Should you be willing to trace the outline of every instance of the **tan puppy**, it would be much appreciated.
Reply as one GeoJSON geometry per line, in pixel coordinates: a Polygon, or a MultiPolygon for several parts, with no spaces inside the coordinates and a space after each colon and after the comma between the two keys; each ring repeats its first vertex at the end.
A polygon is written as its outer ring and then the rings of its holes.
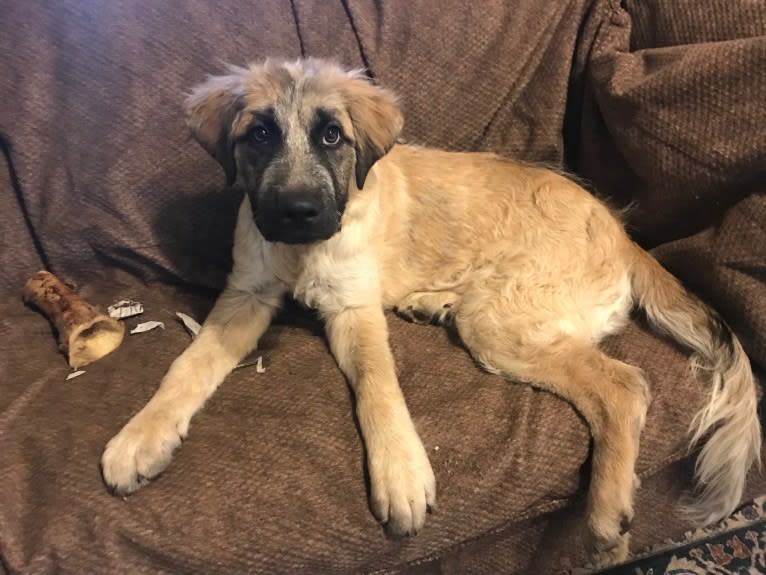
{"type": "Polygon", "coordinates": [[[587,510],[587,542],[599,562],[615,561],[627,553],[627,530],[633,515],[634,469],[650,394],[640,369],[603,355],[598,340],[621,329],[635,303],[644,310],[650,322],[694,352],[693,360],[710,384],[709,404],[693,419],[691,443],[706,439],[697,464],[699,496],[690,513],[703,524],[730,513],[739,501],[748,469],[759,457],[761,436],[756,411],[756,388],[746,355],[728,327],[626,235],[620,222],[602,203],[571,181],[551,171],[484,154],[453,153],[395,144],[403,120],[393,95],[371,84],[361,75],[318,60],[291,62],[268,62],[212,78],[197,88],[187,101],[188,124],[199,141],[223,166],[230,183],[239,176],[246,190],[235,231],[234,265],[227,285],[198,336],[171,367],[153,398],[108,444],[101,460],[105,481],[116,494],[129,494],[163,470],[188,430],[191,418],[237,363],[255,347],[286,294],[320,311],[332,351],[355,394],[359,422],[367,450],[373,512],[393,534],[413,534],[422,527],[436,493],[434,474],[398,386],[383,310],[391,307],[412,320],[452,323],[476,360],[490,371],[549,390],[570,401],[587,420],[595,441],[587,510]]]}

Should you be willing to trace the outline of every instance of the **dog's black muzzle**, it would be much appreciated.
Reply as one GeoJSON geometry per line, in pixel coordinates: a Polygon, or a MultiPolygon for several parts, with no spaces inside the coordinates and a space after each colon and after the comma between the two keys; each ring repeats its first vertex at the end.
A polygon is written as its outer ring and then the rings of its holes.
{"type": "Polygon", "coordinates": [[[331,195],[318,190],[305,189],[287,190],[271,191],[258,198],[254,194],[250,194],[256,225],[265,239],[270,242],[280,242],[290,244],[305,244],[328,239],[338,231],[340,223],[338,211],[331,195]]]}

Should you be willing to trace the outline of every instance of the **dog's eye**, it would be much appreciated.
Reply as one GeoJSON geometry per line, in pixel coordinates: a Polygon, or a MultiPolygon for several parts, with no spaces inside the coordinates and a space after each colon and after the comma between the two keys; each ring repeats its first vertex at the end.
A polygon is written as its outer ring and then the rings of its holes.
{"type": "Polygon", "coordinates": [[[331,124],[326,127],[323,134],[322,141],[323,145],[330,147],[335,147],[339,145],[341,141],[341,133],[340,128],[336,125],[331,124]]]}
{"type": "Polygon", "coordinates": [[[250,129],[248,136],[250,140],[254,142],[259,144],[266,143],[269,139],[271,134],[267,127],[261,124],[259,124],[250,129]]]}

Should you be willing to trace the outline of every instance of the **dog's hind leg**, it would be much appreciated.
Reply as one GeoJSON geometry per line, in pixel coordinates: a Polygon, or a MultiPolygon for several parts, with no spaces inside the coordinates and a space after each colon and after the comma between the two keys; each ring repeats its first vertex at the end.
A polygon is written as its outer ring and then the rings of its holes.
{"type": "Polygon", "coordinates": [[[401,317],[411,322],[421,324],[436,324],[445,325],[451,323],[459,298],[458,294],[448,291],[441,291],[437,292],[414,292],[408,295],[394,307],[394,311],[401,317]]]}
{"type": "Polygon", "coordinates": [[[567,336],[561,336],[541,345],[539,340],[533,345],[517,332],[525,326],[502,324],[479,313],[469,316],[460,309],[455,318],[456,325],[464,342],[477,360],[490,371],[528,383],[556,394],[572,403],[589,425],[593,439],[592,475],[587,500],[587,531],[585,541],[597,564],[606,565],[625,559],[628,551],[628,530],[633,516],[634,470],[641,433],[650,399],[647,385],[640,369],[609,357],[589,343],[567,336]]]}

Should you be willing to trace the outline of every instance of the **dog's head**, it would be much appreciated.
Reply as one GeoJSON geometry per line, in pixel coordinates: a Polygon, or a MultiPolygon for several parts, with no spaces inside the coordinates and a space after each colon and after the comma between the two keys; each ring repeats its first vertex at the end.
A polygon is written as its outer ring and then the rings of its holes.
{"type": "Polygon", "coordinates": [[[223,166],[229,185],[239,176],[249,195],[257,226],[266,240],[290,243],[308,243],[329,238],[338,230],[349,194],[363,187],[369,170],[393,145],[401,130],[403,121],[395,97],[389,92],[373,85],[360,72],[346,71],[331,63],[312,59],[293,62],[268,61],[246,68],[232,67],[228,75],[211,77],[193,90],[186,102],[187,122],[196,139],[223,166]]]}

